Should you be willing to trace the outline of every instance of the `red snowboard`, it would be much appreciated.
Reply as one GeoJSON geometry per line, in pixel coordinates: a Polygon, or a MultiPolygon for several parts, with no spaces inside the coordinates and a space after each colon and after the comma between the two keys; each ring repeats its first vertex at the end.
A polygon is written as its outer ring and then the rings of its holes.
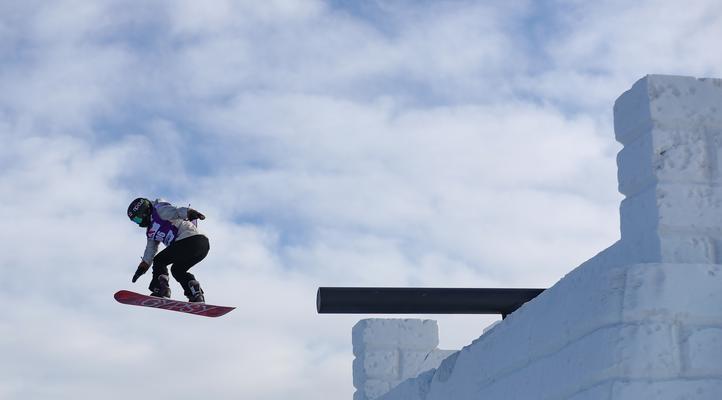
{"type": "Polygon", "coordinates": [[[121,290],[115,293],[114,298],[119,302],[125,304],[163,309],[204,316],[209,317],[219,317],[235,309],[235,307],[219,306],[202,303],[192,303],[165,298],[153,297],[125,290],[121,290]]]}

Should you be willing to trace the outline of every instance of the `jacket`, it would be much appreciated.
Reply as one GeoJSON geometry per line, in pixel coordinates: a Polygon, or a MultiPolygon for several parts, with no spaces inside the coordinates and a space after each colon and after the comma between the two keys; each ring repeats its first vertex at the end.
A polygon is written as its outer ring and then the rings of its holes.
{"type": "Polygon", "coordinates": [[[202,235],[195,224],[187,219],[188,207],[176,207],[162,199],[157,199],[152,202],[153,207],[150,225],[146,231],[147,242],[144,254],[142,258],[148,265],[151,265],[153,259],[158,251],[159,244],[163,242],[165,246],[169,246],[176,241],[181,240],[196,235],[202,235]]]}

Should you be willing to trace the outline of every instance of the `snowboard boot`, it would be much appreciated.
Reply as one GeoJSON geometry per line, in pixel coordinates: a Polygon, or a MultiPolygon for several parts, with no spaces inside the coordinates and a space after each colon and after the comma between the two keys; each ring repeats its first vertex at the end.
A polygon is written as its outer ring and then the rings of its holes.
{"type": "Polygon", "coordinates": [[[189,301],[194,303],[199,302],[205,302],[204,293],[200,286],[199,282],[195,280],[188,281],[188,291],[185,293],[189,300],[189,301]]]}
{"type": "Polygon", "coordinates": [[[156,297],[160,297],[171,298],[171,290],[169,286],[169,279],[168,275],[159,275],[157,279],[157,286],[152,289],[151,296],[156,297]]]}

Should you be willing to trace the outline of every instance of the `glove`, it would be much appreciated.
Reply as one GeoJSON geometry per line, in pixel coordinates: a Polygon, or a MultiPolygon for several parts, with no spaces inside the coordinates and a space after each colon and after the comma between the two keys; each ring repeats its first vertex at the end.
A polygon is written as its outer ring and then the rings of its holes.
{"type": "Polygon", "coordinates": [[[144,261],[141,261],[134,275],[133,274],[132,282],[135,283],[139,277],[146,273],[150,266],[149,264],[144,261]]]}
{"type": "Polygon", "coordinates": [[[205,219],[205,216],[201,213],[196,210],[192,209],[188,209],[187,214],[188,220],[194,220],[198,219],[203,220],[205,219]]]}

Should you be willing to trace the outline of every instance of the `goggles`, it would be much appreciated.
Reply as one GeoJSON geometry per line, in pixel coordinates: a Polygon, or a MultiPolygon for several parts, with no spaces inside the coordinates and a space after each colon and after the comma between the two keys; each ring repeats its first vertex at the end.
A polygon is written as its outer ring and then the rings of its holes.
{"type": "Polygon", "coordinates": [[[139,225],[143,222],[143,218],[138,216],[132,218],[132,221],[139,225]]]}

